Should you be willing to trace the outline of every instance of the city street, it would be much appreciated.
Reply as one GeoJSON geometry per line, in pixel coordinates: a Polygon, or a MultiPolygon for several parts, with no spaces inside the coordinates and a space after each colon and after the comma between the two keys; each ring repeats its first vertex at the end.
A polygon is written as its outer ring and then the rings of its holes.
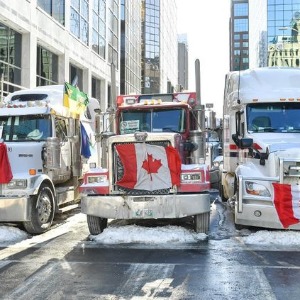
{"type": "Polygon", "coordinates": [[[103,244],[90,240],[85,216],[78,210],[67,216],[60,217],[50,231],[7,247],[1,245],[0,255],[1,299],[223,299],[284,299],[288,296],[289,300],[298,299],[300,290],[298,282],[300,274],[300,252],[296,247],[286,246],[270,246],[248,245],[243,242],[243,234],[235,230],[232,220],[232,214],[227,205],[216,200],[212,205],[210,234],[206,239],[191,243],[145,244],[141,243],[103,244]]]}

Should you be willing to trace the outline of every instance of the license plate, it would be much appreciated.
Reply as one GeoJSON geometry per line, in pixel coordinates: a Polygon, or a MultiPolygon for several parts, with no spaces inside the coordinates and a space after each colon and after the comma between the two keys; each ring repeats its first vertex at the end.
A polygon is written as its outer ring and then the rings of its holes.
{"type": "Polygon", "coordinates": [[[138,218],[152,218],[154,217],[153,210],[151,209],[138,209],[140,210],[136,210],[135,213],[135,217],[138,218]]]}

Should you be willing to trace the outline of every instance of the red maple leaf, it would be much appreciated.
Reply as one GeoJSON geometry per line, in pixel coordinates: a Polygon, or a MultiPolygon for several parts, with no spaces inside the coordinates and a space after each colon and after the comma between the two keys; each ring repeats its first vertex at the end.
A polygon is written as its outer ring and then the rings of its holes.
{"type": "Polygon", "coordinates": [[[142,166],[148,173],[149,174],[154,173],[158,173],[159,168],[162,166],[161,159],[157,160],[158,159],[153,159],[153,156],[148,154],[147,154],[147,159],[144,160],[142,166]]]}

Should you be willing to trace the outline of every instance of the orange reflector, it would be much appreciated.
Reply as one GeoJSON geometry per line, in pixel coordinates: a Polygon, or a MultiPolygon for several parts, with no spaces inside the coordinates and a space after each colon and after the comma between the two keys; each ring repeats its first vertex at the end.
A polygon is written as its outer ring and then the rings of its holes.
{"type": "Polygon", "coordinates": [[[36,169],[29,169],[29,175],[36,175],[36,169]]]}

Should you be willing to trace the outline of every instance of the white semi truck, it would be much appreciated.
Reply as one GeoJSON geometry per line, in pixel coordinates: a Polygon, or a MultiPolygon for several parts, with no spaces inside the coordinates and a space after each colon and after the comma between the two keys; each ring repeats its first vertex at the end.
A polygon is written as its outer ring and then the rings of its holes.
{"type": "Polygon", "coordinates": [[[223,200],[229,199],[234,205],[235,211],[235,224],[241,225],[280,229],[287,228],[300,230],[299,217],[299,196],[288,191],[298,190],[300,182],[300,68],[270,68],[253,69],[228,73],[225,80],[223,127],[223,143],[224,163],[222,170],[220,189],[223,200]]]}
{"type": "Polygon", "coordinates": [[[0,222],[22,223],[28,232],[34,234],[39,234],[49,229],[51,225],[56,212],[62,212],[77,205],[79,197],[79,189],[84,173],[92,167],[97,167],[97,149],[89,148],[95,143],[94,131],[96,110],[100,108],[97,99],[84,99],[84,94],[67,84],[40,87],[14,92],[8,95],[0,104],[0,164],[1,168],[0,185],[0,222]],[[74,100],[67,96],[66,92],[68,88],[73,90],[73,94],[77,94],[78,98],[74,100]]]}

